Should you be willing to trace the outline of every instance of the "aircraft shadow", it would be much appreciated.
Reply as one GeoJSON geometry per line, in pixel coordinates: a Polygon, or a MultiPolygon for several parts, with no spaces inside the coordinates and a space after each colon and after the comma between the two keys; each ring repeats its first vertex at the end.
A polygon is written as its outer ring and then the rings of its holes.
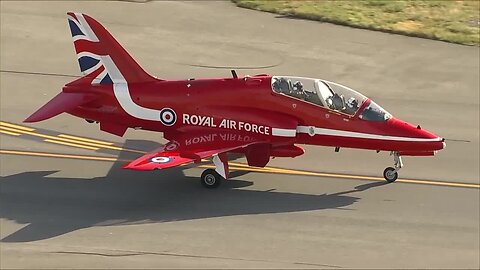
{"type": "MultiPolygon", "coordinates": [[[[200,185],[198,178],[185,176],[183,172],[184,167],[168,169],[163,171],[141,172],[120,169],[124,162],[115,162],[106,176],[92,179],[62,178],[47,177],[57,171],[42,171],[26,172],[4,177],[0,180],[0,217],[28,225],[1,240],[1,242],[26,242],[46,239],[65,234],[79,229],[97,226],[168,222],[229,216],[318,210],[344,207],[357,202],[359,198],[348,196],[346,194],[365,190],[376,185],[363,187],[334,194],[315,195],[239,189],[253,183],[244,180],[232,179],[226,182],[218,190],[207,190],[200,185]]],[[[88,163],[79,162],[78,174],[87,169],[88,163]]],[[[118,159],[131,159],[131,153],[121,152],[118,159]]],[[[136,141],[128,141],[127,144],[136,144],[136,141]]]]}

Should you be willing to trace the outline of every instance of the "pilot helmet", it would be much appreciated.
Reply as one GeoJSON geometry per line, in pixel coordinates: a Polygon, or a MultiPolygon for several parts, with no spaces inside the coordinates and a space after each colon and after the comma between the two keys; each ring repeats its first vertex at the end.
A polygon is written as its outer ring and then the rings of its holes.
{"type": "Polygon", "coordinates": [[[298,90],[300,91],[303,90],[303,85],[300,81],[296,81],[294,84],[294,87],[298,90]]]}
{"type": "Polygon", "coordinates": [[[352,97],[347,101],[347,105],[350,107],[353,107],[354,108],[358,107],[358,102],[356,98],[352,97]]]}

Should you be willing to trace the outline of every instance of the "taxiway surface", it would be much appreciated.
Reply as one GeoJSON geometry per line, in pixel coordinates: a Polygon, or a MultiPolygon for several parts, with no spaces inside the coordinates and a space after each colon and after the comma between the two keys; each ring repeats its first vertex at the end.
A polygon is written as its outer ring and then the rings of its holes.
{"type": "Polygon", "coordinates": [[[151,267],[262,268],[479,268],[479,48],[375,32],[289,18],[237,8],[229,2],[29,2],[2,2],[1,7],[0,79],[1,147],[0,216],[0,259],[2,268],[108,267],[147,268],[151,267]],[[432,158],[407,158],[400,175],[405,181],[387,185],[377,179],[385,167],[393,163],[388,154],[343,149],[337,154],[331,148],[306,147],[306,155],[295,159],[274,159],[266,171],[253,171],[237,163],[234,179],[215,191],[204,190],[197,181],[202,169],[184,167],[161,172],[135,172],[119,170],[122,163],[164,142],[158,134],[141,131],[128,131],[124,139],[100,132],[96,126],[66,115],[28,126],[20,124],[22,120],[56,94],[63,85],[79,74],[65,14],[68,10],[84,12],[99,20],[147,71],[161,78],[172,79],[229,76],[228,68],[204,68],[233,66],[247,68],[237,71],[244,74],[264,73],[322,78],[347,85],[370,97],[397,117],[422,126],[448,139],[447,148],[432,158]],[[66,146],[66,136],[77,136],[66,146]],[[85,138],[99,140],[87,146],[85,138]]]}

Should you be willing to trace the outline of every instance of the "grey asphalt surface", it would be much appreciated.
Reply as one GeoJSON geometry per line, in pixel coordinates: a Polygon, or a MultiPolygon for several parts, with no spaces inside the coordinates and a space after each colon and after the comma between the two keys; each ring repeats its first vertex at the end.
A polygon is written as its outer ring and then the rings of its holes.
{"type": "MultiPolygon", "coordinates": [[[[6,155],[0,156],[0,268],[192,268],[480,268],[480,236],[479,189],[396,183],[386,185],[382,182],[258,173],[239,174],[216,191],[204,190],[197,181],[202,169],[185,168],[154,172],[133,172],[120,169],[121,163],[6,155]]],[[[322,78],[347,85],[370,97],[397,117],[416,124],[448,139],[447,148],[434,157],[405,158],[400,177],[466,183],[479,183],[479,48],[306,21],[237,8],[229,2],[212,1],[184,2],[2,2],[0,6],[1,39],[0,48],[0,116],[2,121],[18,123],[54,96],[63,85],[79,74],[65,13],[69,11],[84,12],[99,20],[149,73],[167,79],[229,76],[229,68],[203,68],[198,66],[252,68],[237,70],[241,74],[264,73],[322,78]]],[[[337,153],[328,148],[306,146],[306,155],[295,159],[275,159],[268,165],[302,170],[359,175],[380,176],[384,168],[394,163],[388,154],[344,149],[337,153]]],[[[112,141],[132,148],[151,149],[163,141],[158,134],[142,131],[128,131],[124,139],[100,132],[98,127],[67,115],[62,115],[31,127],[112,141]]],[[[88,155],[118,156],[122,159],[131,159],[131,153],[100,153],[51,144],[27,138],[0,135],[0,149],[88,155]]]]}

